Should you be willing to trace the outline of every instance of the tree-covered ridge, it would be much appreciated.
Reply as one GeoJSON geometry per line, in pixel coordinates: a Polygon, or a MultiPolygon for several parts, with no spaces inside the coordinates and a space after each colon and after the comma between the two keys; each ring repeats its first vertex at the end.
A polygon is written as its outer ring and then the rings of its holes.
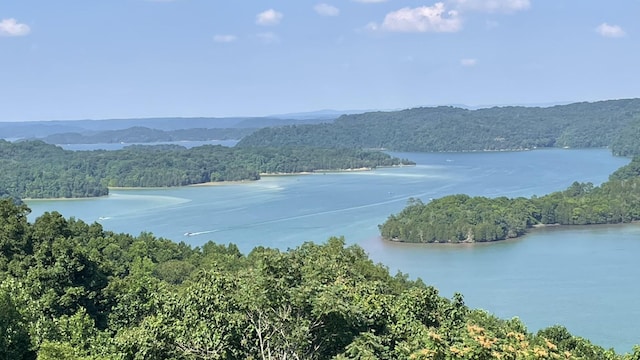
{"type": "Polygon", "coordinates": [[[597,187],[590,183],[574,183],[564,191],[556,192],[540,197],[510,199],[505,197],[491,198],[462,195],[452,195],[431,201],[425,204],[418,200],[412,199],[406,208],[396,215],[392,215],[379,227],[383,238],[396,241],[429,243],[434,242],[480,242],[502,240],[523,235],[527,230],[537,225],[574,225],[627,223],[640,220],[640,158],[635,157],[630,164],[624,166],[613,173],[608,181],[597,187]]]}
{"type": "Polygon", "coordinates": [[[634,153],[638,147],[637,122],[640,111],[640,99],[631,99],[562,105],[545,108],[513,106],[471,110],[449,107],[418,108],[398,111],[368,113],[342,116],[333,123],[312,125],[298,125],[262,129],[242,139],[237,146],[304,146],[359,148],[383,148],[398,151],[431,152],[448,151],[482,151],[530,149],[544,147],[603,147],[615,145],[614,153],[634,153]]]}
{"type": "Polygon", "coordinates": [[[38,141],[11,143],[0,139],[0,191],[18,198],[57,198],[86,197],[106,195],[109,187],[156,187],[179,186],[210,182],[248,180],[258,180],[261,173],[296,173],[323,170],[334,170],[378,167],[412,163],[407,160],[400,160],[381,152],[352,149],[270,148],[243,149],[208,145],[189,149],[174,145],[144,146],[131,146],[115,151],[69,151],[38,141]]]}
{"type": "Polygon", "coordinates": [[[46,213],[30,224],[27,220],[28,208],[5,199],[0,202],[0,355],[8,359],[155,359],[518,359],[636,359],[640,354],[619,355],[572,335],[562,326],[553,326],[532,335],[518,319],[501,320],[481,310],[469,309],[457,293],[452,299],[442,298],[436,289],[402,275],[391,276],[386,268],[371,261],[359,246],[346,246],[343,239],[333,238],[323,245],[307,243],[286,252],[260,247],[243,256],[234,245],[217,245],[210,242],[197,249],[144,233],[137,237],[105,231],[100,225],[64,218],[56,212],[46,213]]]}

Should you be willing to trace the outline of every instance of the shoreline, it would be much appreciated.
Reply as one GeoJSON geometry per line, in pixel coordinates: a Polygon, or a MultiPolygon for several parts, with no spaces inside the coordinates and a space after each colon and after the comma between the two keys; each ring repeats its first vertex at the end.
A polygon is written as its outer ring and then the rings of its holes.
{"type": "Polygon", "coordinates": [[[551,224],[536,224],[527,229],[527,232],[519,236],[507,238],[499,240],[485,241],[480,241],[440,242],[410,242],[385,238],[378,234],[378,238],[387,243],[400,244],[413,244],[427,246],[461,246],[488,245],[498,243],[502,243],[510,241],[519,241],[536,232],[542,230],[563,230],[571,228],[600,227],[629,225],[640,224],[640,220],[636,220],[629,222],[610,223],[594,224],[561,224],[557,223],[551,224]]]}
{"type": "Polygon", "coordinates": [[[55,198],[23,198],[19,200],[21,200],[25,202],[30,201],[28,202],[49,201],[70,201],[89,200],[103,198],[110,196],[108,194],[106,195],[87,197],[77,197],[69,198],[65,197],[55,198]]]}
{"type": "Polygon", "coordinates": [[[311,175],[316,174],[334,173],[353,172],[358,172],[371,171],[381,167],[372,168],[370,167],[363,167],[361,168],[337,169],[321,169],[310,171],[299,172],[291,173],[284,172],[280,173],[260,173],[260,176],[268,177],[285,176],[311,175]]]}
{"type": "MultiPolygon", "coordinates": [[[[222,181],[217,181],[175,186],[165,186],[143,187],[112,186],[106,187],[110,190],[152,190],[178,188],[189,187],[200,187],[219,186],[236,185],[249,184],[260,181],[261,179],[255,180],[244,180],[222,181]]],[[[307,171],[294,173],[259,173],[260,177],[278,177],[301,176],[318,174],[373,171],[379,168],[391,168],[396,167],[415,166],[413,165],[395,165],[391,166],[382,166],[373,168],[369,167],[343,169],[307,171]]],[[[63,198],[23,198],[22,201],[68,201],[94,199],[107,197],[111,194],[87,197],[63,198]]]]}
{"type": "MultiPolygon", "coordinates": [[[[258,181],[259,181],[259,179],[257,180],[246,180],[224,181],[218,181],[199,183],[186,185],[182,186],[177,186],[173,188],[188,187],[198,187],[219,186],[232,185],[245,184],[252,183],[258,181]]],[[[139,189],[146,189],[144,188],[136,188],[139,189]]]]}

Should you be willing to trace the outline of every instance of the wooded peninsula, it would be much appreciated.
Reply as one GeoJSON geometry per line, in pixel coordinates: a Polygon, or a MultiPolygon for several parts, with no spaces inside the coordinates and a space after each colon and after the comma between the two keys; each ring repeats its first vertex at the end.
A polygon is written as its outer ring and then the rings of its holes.
{"type": "Polygon", "coordinates": [[[379,228],[383,239],[395,241],[426,243],[451,243],[496,241],[521,236],[533,227],[549,225],[574,225],[627,223],[640,220],[640,158],[636,157],[630,163],[611,174],[608,181],[598,186],[588,183],[575,182],[565,190],[538,197],[513,199],[505,197],[492,198],[463,195],[450,195],[424,203],[418,199],[411,199],[408,205],[399,214],[390,216],[379,228]]]}
{"type": "Polygon", "coordinates": [[[0,139],[0,195],[7,195],[16,198],[68,198],[101,196],[108,194],[108,187],[166,187],[228,181],[258,180],[261,173],[298,173],[322,170],[336,170],[370,168],[413,164],[410,160],[394,158],[383,152],[352,149],[272,148],[235,148],[207,145],[188,149],[178,145],[131,146],[115,151],[69,151],[40,141],[8,142],[0,139]]]}

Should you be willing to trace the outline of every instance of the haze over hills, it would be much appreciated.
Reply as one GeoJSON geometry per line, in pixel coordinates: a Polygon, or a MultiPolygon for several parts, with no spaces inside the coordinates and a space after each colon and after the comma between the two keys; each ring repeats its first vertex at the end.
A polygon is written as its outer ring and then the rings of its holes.
{"type": "Polygon", "coordinates": [[[204,117],[184,118],[180,117],[92,120],[68,120],[21,122],[0,122],[0,138],[13,140],[24,139],[40,139],[51,144],[144,143],[175,141],[242,140],[238,146],[303,146],[326,147],[377,148],[404,151],[453,151],[518,150],[542,147],[611,147],[615,154],[628,155],[640,153],[636,132],[640,130],[640,99],[623,99],[548,106],[506,106],[475,109],[469,106],[451,106],[423,107],[401,110],[360,112],[356,110],[341,111],[331,110],[275,115],[264,117],[234,117],[220,118],[204,117]]]}
{"type": "Polygon", "coordinates": [[[282,126],[292,124],[311,124],[332,121],[332,117],[299,119],[289,118],[267,117],[230,117],[224,118],[202,117],[192,118],[169,117],[165,118],[143,118],[121,119],[89,120],[64,120],[17,122],[0,122],[0,138],[9,139],[22,139],[33,138],[42,139],[52,135],[62,134],[66,137],[103,137],[99,132],[116,131],[122,131],[133,128],[145,128],[167,132],[188,129],[245,129],[241,132],[245,134],[251,129],[274,126],[282,126]]]}
{"type": "Polygon", "coordinates": [[[266,116],[269,118],[294,119],[323,119],[332,120],[337,118],[343,115],[356,114],[374,111],[378,111],[378,109],[356,110],[345,110],[325,109],[320,110],[305,112],[288,113],[282,114],[277,114],[266,116]]]}
{"type": "MultiPolygon", "coordinates": [[[[326,109],[304,112],[274,114],[261,117],[240,116],[228,117],[159,117],[137,118],[97,119],[67,120],[9,121],[0,121],[0,138],[7,139],[44,138],[50,135],[64,134],[65,136],[90,135],[95,135],[102,131],[125,130],[131,128],[144,128],[167,131],[186,129],[255,129],[278,126],[323,123],[330,122],[344,115],[352,115],[375,112],[389,112],[406,110],[399,108],[393,109],[350,109],[344,110],[326,109]]],[[[502,106],[545,107],[568,103],[566,102],[554,102],[556,103],[506,105],[502,104],[480,105],[454,104],[421,106],[425,108],[444,106],[473,110],[502,106]]]]}

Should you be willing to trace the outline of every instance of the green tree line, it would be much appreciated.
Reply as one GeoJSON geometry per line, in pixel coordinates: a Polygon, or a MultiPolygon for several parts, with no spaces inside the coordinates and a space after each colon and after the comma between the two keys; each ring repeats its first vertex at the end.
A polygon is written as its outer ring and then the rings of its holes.
{"type": "Polygon", "coordinates": [[[460,194],[447,196],[425,203],[417,199],[411,199],[408,205],[398,214],[392,215],[379,227],[382,237],[388,240],[425,243],[436,242],[480,242],[501,240],[521,236],[529,229],[536,226],[551,225],[576,225],[628,223],[640,219],[640,158],[636,157],[627,165],[615,171],[606,182],[599,186],[588,183],[575,182],[565,190],[539,197],[510,199],[506,197],[491,198],[483,197],[472,197],[460,194]]]}
{"type": "Polygon", "coordinates": [[[435,288],[401,274],[392,276],[384,266],[372,262],[360,246],[346,246],[344,239],[332,238],[322,245],[307,243],[287,251],[258,247],[245,256],[233,245],[221,245],[210,242],[196,248],[144,233],[134,236],[106,231],[97,223],[90,224],[52,212],[43,214],[32,223],[27,221],[28,208],[3,198],[0,203],[0,358],[49,360],[218,359],[562,359],[634,360],[640,356],[640,349],[631,354],[617,354],[570,334],[563,326],[554,326],[531,334],[519,319],[501,320],[482,310],[468,308],[458,293],[450,299],[440,296],[435,288]]]}
{"type": "Polygon", "coordinates": [[[296,148],[234,148],[208,145],[187,149],[178,145],[131,146],[115,151],[70,151],[39,141],[30,141],[11,143],[0,139],[0,193],[5,193],[17,198],[59,198],[88,197],[106,195],[109,187],[157,187],[180,186],[210,182],[248,180],[258,180],[261,173],[293,173],[388,166],[413,163],[407,160],[398,159],[381,152],[360,150],[296,148]]]}
{"type": "Polygon", "coordinates": [[[267,146],[302,146],[360,148],[382,148],[397,151],[421,152],[521,150],[548,147],[570,147],[574,148],[611,147],[614,154],[627,155],[640,154],[640,99],[627,99],[573,104],[548,107],[524,107],[520,106],[498,107],[474,110],[451,107],[416,108],[398,111],[376,112],[342,116],[332,123],[309,125],[294,125],[261,129],[242,139],[237,146],[242,147],[267,146]]]}

